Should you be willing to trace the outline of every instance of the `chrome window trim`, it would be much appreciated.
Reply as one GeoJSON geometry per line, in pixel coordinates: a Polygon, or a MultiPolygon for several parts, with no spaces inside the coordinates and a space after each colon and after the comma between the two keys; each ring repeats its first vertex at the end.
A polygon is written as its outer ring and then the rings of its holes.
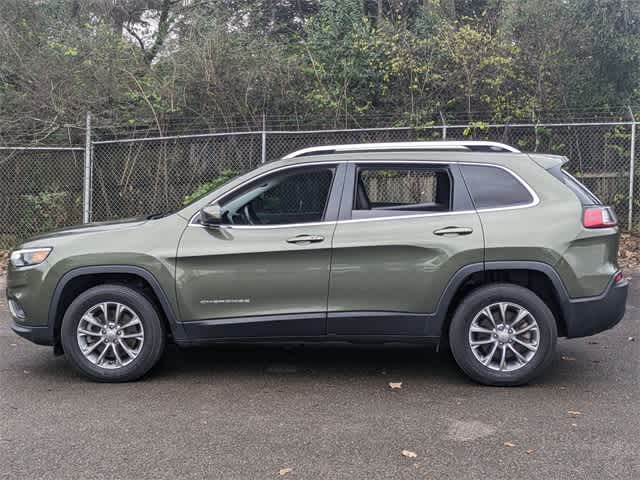
{"type": "Polygon", "coordinates": [[[513,205],[498,207],[476,209],[477,212],[490,212],[506,210],[511,210],[524,208],[528,208],[536,206],[541,202],[537,194],[524,179],[510,169],[500,165],[482,163],[464,162],[459,162],[460,165],[483,166],[497,168],[499,168],[505,171],[512,176],[528,191],[532,198],[532,201],[526,204],[518,205],[513,205]]]}
{"type": "MultiPolygon", "coordinates": [[[[415,164],[423,164],[423,163],[440,165],[445,164],[450,164],[491,167],[501,169],[511,175],[528,191],[532,198],[532,201],[526,204],[476,209],[474,211],[479,213],[526,208],[537,206],[540,202],[538,195],[521,177],[510,169],[501,165],[487,163],[459,161],[459,162],[408,160],[346,160],[347,163],[369,164],[376,163],[387,164],[392,163],[415,164]]],[[[408,215],[406,216],[380,217],[371,219],[343,220],[338,222],[363,221],[396,218],[405,218],[419,215],[408,215]]],[[[462,213],[463,212],[440,212],[429,214],[420,214],[420,216],[447,215],[462,213]]]]}
{"type": "Polygon", "coordinates": [[[339,221],[329,221],[325,222],[316,222],[302,223],[292,224],[270,225],[239,225],[225,224],[214,227],[208,227],[204,225],[200,224],[189,224],[189,226],[197,227],[202,228],[216,228],[234,230],[242,230],[265,229],[272,229],[291,228],[328,225],[334,225],[339,221]]]}
{"type": "MultiPolygon", "coordinates": [[[[364,160],[325,161],[293,164],[280,167],[270,170],[252,178],[214,199],[210,203],[218,202],[234,192],[252,182],[269,174],[292,168],[321,165],[336,166],[341,163],[373,164],[377,163],[386,164],[392,163],[411,164],[423,164],[448,165],[452,164],[490,167],[502,169],[514,177],[531,195],[533,200],[527,204],[459,211],[401,215],[360,219],[354,219],[278,225],[223,225],[215,228],[236,229],[272,229],[304,227],[326,225],[333,225],[377,221],[384,221],[415,218],[480,213],[529,208],[539,205],[540,200],[536,192],[517,174],[510,169],[501,165],[487,163],[471,162],[419,160],[364,160]]],[[[211,228],[194,222],[194,218],[199,214],[199,210],[191,218],[187,226],[191,226],[203,228],[211,228]]]]}

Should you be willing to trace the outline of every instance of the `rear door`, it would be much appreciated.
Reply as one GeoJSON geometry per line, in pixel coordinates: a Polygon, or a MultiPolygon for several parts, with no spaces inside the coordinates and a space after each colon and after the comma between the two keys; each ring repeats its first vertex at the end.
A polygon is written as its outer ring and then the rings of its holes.
{"type": "Polygon", "coordinates": [[[440,298],[453,274],[462,267],[474,263],[481,266],[483,261],[483,234],[479,218],[473,207],[456,163],[385,161],[350,163],[347,171],[338,222],[334,236],[328,309],[327,333],[337,335],[389,335],[438,336],[439,324],[432,318],[440,298]]]}

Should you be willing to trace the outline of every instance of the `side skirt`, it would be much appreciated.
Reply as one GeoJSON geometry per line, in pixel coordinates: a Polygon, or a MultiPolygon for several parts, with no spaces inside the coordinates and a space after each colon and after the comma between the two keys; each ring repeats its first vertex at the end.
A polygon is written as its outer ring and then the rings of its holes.
{"type": "Polygon", "coordinates": [[[350,312],[329,312],[327,318],[327,332],[329,336],[360,336],[365,335],[422,337],[426,335],[431,336],[428,327],[433,325],[437,318],[436,314],[426,314],[402,312],[372,311],[352,311],[350,312]]]}
{"type": "Polygon", "coordinates": [[[322,335],[324,336],[278,337],[228,337],[191,339],[187,340],[181,339],[174,339],[174,343],[181,347],[189,347],[204,346],[224,344],[298,344],[313,343],[340,344],[344,343],[355,344],[413,344],[437,346],[440,340],[440,337],[422,337],[385,335],[381,336],[373,335],[322,335]]]}
{"type": "Polygon", "coordinates": [[[258,338],[273,337],[277,338],[288,337],[314,337],[324,335],[326,326],[326,313],[308,313],[304,314],[269,315],[226,318],[182,322],[187,337],[183,342],[177,339],[176,343],[189,343],[232,338],[258,338]]]}
{"type": "Polygon", "coordinates": [[[362,343],[437,343],[440,337],[426,332],[425,325],[434,320],[434,315],[417,314],[398,312],[383,312],[372,311],[366,312],[314,313],[225,318],[183,322],[182,326],[186,334],[186,338],[175,338],[175,342],[181,346],[222,343],[249,342],[266,342],[270,343],[295,342],[339,342],[362,343]]]}

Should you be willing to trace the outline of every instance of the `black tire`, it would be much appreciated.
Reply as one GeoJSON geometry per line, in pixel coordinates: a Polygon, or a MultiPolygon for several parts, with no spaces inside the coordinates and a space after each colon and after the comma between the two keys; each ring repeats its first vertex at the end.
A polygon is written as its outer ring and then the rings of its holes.
{"type": "Polygon", "coordinates": [[[124,382],[136,380],[148,372],[157,362],[161,357],[165,344],[165,333],[164,326],[156,310],[150,301],[138,291],[122,285],[105,284],[94,287],[82,293],[73,301],[64,314],[61,329],[61,340],[66,357],[73,367],[86,377],[94,381],[103,382],[124,382]],[[106,369],[92,363],[82,352],[77,339],[77,328],[82,316],[91,308],[102,302],[118,302],[130,308],[137,314],[144,330],[144,341],[138,354],[130,363],[115,369],[106,369]]]}
{"type": "Polygon", "coordinates": [[[482,384],[496,386],[513,386],[525,384],[542,373],[552,362],[554,358],[557,339],[557,325],[553,314],[547,305],[533,291],[517,285],[502,283],[485,286],[471,292],[456,309],[449,328],[449,342],[452,353],[458,365],[470,378],[482,384]],[[539,330],[539,337],[537,350],[531,359],[521,367],[512,371],[500,371],[494,370],[483,364],[475,356],[469,343],[469,330],[475,316],[484,308],[499,302],[509,302],[522,306],[532,314],[538,324],[539,330]]]}

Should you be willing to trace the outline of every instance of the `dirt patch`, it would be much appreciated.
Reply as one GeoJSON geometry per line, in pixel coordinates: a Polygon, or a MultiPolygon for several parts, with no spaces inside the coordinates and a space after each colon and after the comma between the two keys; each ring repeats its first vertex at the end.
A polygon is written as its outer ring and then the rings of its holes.
{"type": "Polygon", "coordinates": [[[0,250],[0,276],[4,275],[6,272],[8,262],[9,258],[9,251],[4,250],[0,250]]]}
{"type": "Polygon", "coordinates": [[[640,233],[622,233],[620,238],[619,257],[619,263],[621,267],[627,271],[638,271],[640,268],[640,233]]]}

